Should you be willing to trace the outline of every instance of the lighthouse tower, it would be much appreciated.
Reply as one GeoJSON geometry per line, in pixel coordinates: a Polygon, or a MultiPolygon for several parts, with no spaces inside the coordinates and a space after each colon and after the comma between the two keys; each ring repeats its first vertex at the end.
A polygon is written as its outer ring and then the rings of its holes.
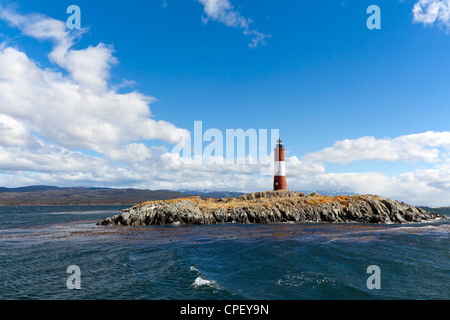
{"type": "Polygon", "coordinates": [[[285,150],[282,145],[282,140],[278,139],[276,147],[274,150],[275,152],[274,175],[274,190],[287,190],[286,176],[285,167],[285,150]]]}

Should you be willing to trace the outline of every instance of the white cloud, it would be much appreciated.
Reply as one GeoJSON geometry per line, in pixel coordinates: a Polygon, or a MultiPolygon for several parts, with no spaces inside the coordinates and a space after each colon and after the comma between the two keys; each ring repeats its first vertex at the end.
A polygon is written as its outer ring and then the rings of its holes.
{"type": "Polygon", "coordinates": [[[205,24],[209,19],[222,23],[227,26],[237,28],[242,30],[245,35],[252,37],[252,39],[249,45],[251,47],[255,47],[261,44],[265,44],[265,40],[270,37],[270,35],[259,32],[255,29],[251,27],[253,21],[242,16],[233,6],[229,0],[198,0],[204,7],[204,11],[207,17],[202,19],[205,24]]]}
{"type": "Polygon", "coordinates": [[[27,128],[45,138],[67,148],[85,148],[116,158],[125,145],[138,141],[158,139],[170,143],[172,134],[179,131],[183,133],[187,131],[165,121],[152,119],[149,104],[156,99],[137,92],[119,94],[109,87],[108,82],[111,66],[117,62],[111,46],[100,44],[79,50],[71,49],[74,42],[74,35],[66,30],[63,22],[37,14],[20,15],[12,10],[0,8],[0,17],[19,29],[25,34],[41,40],[50,40],[54,42],[54,47],[48,58],[60,68],[68,72],[67,76],[57,70],[43,69],[23,52],[13,47],[4,45],[0,47],[0,112],[3,116],[2,124],[8,120],[8,129],[14,126],[16,141],[19,136],[25,138],[26,134],[18,134],[18,128],[27,128]]]}
{"type": "Polygon", "coordinates": [[[29,134],[27,129],[21,123],[6,115],[0,114],[0,145],[26,145],[29,138],[29,134]]]}
{"type": "Polygon", "coordinates": [[[450,132],[446,131],[442,132],[436,132],[430,131],[425,133],[406,135],[392,139],[388,138],[382,139],[377,139],[373,137],[362,137],[354,140],[348,139],[336,142],[333,147],[329,147],[317,152],[307,154],[304,158],[309,161],[324,161],[332,163],[347,164],[351,163],[355,161],[366,160],[394,161],[417,162],[425,162],[430,163],[438,161],[441,154],[440,147],[450,151],[450,132]]]}
{"type": "Polygon", "coordinates": [[[426,25],[434,25],[434,24],[442,26],[446,28],[450,28],[450,0],[420,0],[414,5],[413,10],[414,22],[422,23],[426,25]]]}
{"type": "Polygon", "coordinates": [[[30,14],[25,16],[17,13],[9,7],[5,8],[0,5],[0,19],[1,19],[7,22],[12,26],[19,28],[26,35],[42,40],[52,39],[56,42],[62,42],[70,39],[66,30],[66,25],[64,22],[36,13],[30,14]]]}
{"type": "Polygon", "coordinates": [[[33,138],[31,143],[26,148],[15,146],[0,146],[0,167],[3,172],[45,172],[56,176],[62,173],[71,173],[75,172],[78,174],[81,172],[88,173],[99,169],[105,166],[108,162],[98,157],[88,156],[80,152],[75,152],[57,145],[47,144],[41,140],[33,138]]]}

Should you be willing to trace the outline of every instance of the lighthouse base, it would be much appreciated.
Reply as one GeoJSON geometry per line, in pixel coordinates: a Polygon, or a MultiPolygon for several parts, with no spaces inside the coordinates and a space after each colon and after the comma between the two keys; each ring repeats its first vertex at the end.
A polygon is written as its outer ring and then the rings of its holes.
{"type": "Polygon", "coordinates": [[[274,179],[274,190],[287,190],[286,176],[275,176],[274,179]]]}

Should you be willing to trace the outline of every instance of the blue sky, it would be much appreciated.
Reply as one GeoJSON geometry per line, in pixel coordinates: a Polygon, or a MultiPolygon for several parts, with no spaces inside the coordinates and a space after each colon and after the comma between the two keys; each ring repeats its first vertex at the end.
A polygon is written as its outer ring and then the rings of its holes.
{"type": "MultiPolygon", "coordinates": [[[[72,119],[65,103],[57,106],[61,118],[49,112],[45,100],[58,96],[59,91],[37,98],[35,92],[17,101],[16,110],[11,108],[12,100],[0,100],[0,114],[4,115],[3,125],[28,141],[4,138],[0,162],[1,184],[7,186],[37,184],[115,186],[119,187],[217,189],[248,191],[271,188],[270,177],[259,176],[254,169],[238,167],[179,167],[169,154],[173,144],[167,138],[169,130],[193,130],[195,120],[203,121],[203,129],[216,128],[225,133],[225,129],[279,129],[291,160],[291,187],[298,190],[337,189],[360,193],[376,193],[417,203],[444,204],[450,191],[448,123],[450,116],[450,63],[450,4],[448,0],[348,1],[170,0],[127,1],[125,5],[110,1],[2,1],[0,10],[7,12],[0,21],[0,30],[5,62],[22,53],[43,72],[63,75],[56,81],[83,86],[93,77],[78,75],[84,68],[82,58],[92,53],[101,61],[98,75],[108,83],[98,95],[83,102],[83,108],[95,98],[105,101],[105,97],[125,97],[132,92],[137,92],[136,110],[130,107],[130,113],[149,125],[144,118],[162,121],[152,134],[141,134],[130,129],[137,120],[122,125],[106,105],[99,109],[94,103],[83,116],[94,124],[105,116],[112,119],[104,125],[118,136],[110,139],[105,132],[90,127],[83,132],[80,124],[66,125],[74,130],[66,131],[59,123],[72,119]],[[55,35],[43,36],[26,28],[34,27],[31,15],[39,13],[42,21],[67,21],[66,7],[76,3],[81,9],[83,35],[72,41],[65,57],[53,59],[49,56],[62,40],[75,33],[55,27],[55,35]],[[368,30],[366,8],[374,3],[381,8],[381,30],[368,30]],[[31,160],[27,152],[50,155],[65,165],[53,170],[48,165],[31,160]],[[18,108],[31,97],[40,101],[33,106],[34,117],[21,115],[18,108]],[[136,152],[137,147],[141,156],[132,161],[122,156],[127,152],[136,152]],[[154,98],[148,104],[151,115],[142,110],[141,99],[154,98]],[[18,146],[24,163],[13,165],[18,146]],[[5,48],[15,48],[9,55],[4,52],[5,48]],[[13,17],[28,17],[19,23],[13,17]],[[166,156],[175,163],[168,166],[166,156]],[[119,89],[114,86],[132,82],[119,89]],[[65,59],[73,52],[73,60],[65,59]],[[168,174],[161,178],[161,170],[168,174]],[[42,150],[35,149],[40,142],[42,150]]],[[[11,81],[0,67],[0,84],[11,81]]],[[[15,79],[8,88],[17,88],[22,82],[15,79]]],[[[26,88],[40,83],[27,83],[26,88]]]]}

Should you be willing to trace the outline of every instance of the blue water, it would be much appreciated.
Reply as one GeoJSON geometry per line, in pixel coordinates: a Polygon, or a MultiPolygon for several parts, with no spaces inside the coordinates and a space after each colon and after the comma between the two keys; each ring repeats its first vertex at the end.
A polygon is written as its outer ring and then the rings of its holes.
{"type": "MultiPolygon", "coordinates": [[[[449,277],[450,219],[443,219],[428,223],[393,225],[341,224],[314,223],[253,225],[227,224],[208,226],[178,226],[114,227],[96,226],[97,222],[115,214],[126,206],[52,206],[46,207],[0,207],[0,299],[209,299],[274,299],[278,300],[299,299],[449,299],[450,285],[449,277]],[[77,265],[81,271],[81,290],[68,290],[66,283],[68,277],[67,266],[77,265]],[[365,283],[370,275],[366,272],[369,265],[377,265],[380,269],[380,289],[369,289],[365,283]]],[[[434,209],[434,211],[450,215],[450,209],[434,209]]]]}

